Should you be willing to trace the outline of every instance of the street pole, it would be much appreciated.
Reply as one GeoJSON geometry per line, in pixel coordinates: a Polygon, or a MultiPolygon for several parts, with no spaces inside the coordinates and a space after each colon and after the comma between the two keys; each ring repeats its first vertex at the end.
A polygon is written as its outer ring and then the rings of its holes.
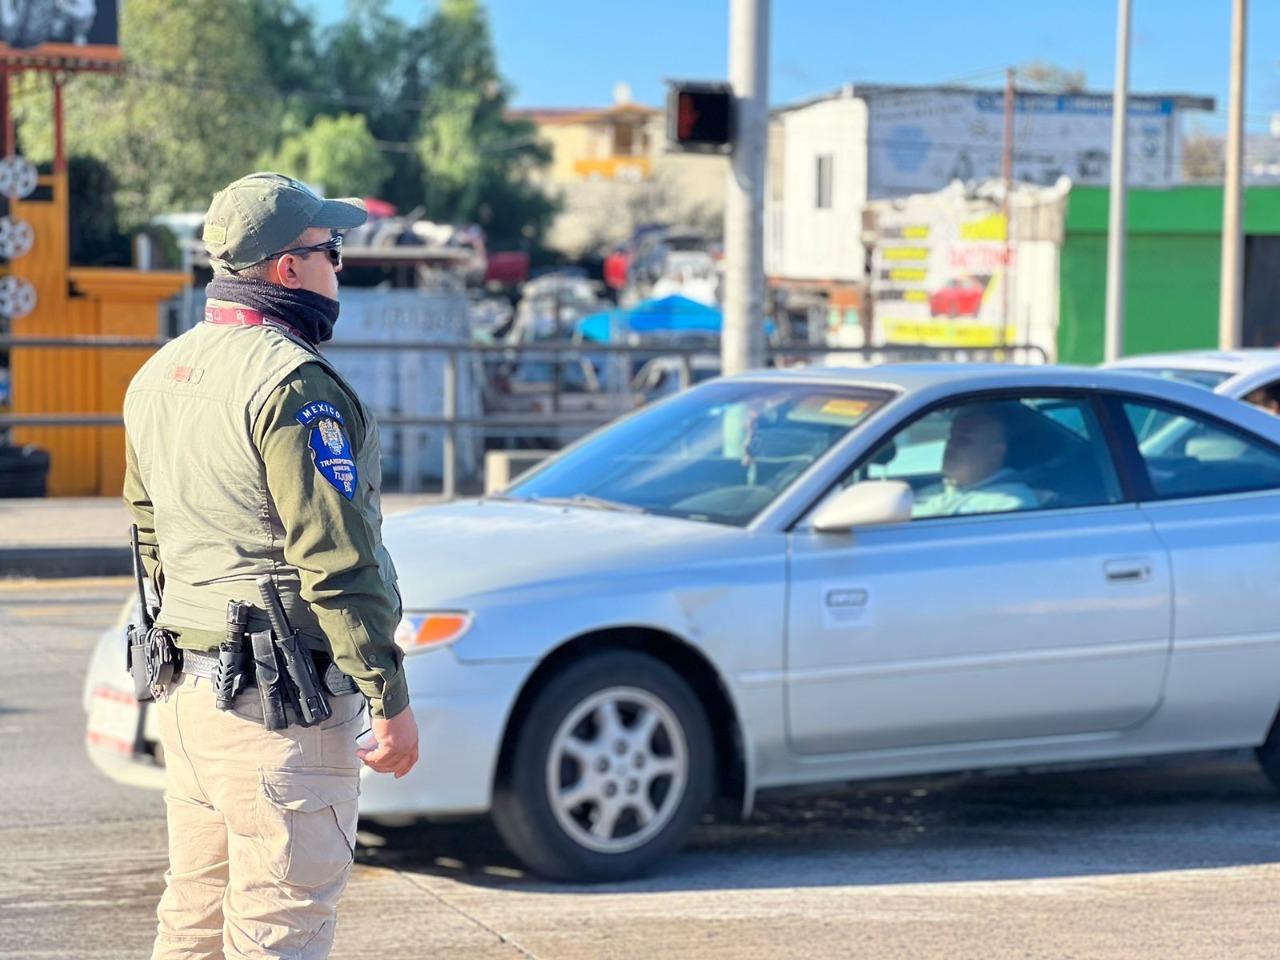
{"type": "Polygon", "coordinates": [[[721,351],[723,372],[727,375],[761,367],[765,364],[764,311],[763,216],[768,124],[768,80],[769,0],[731,0],[730,15],[729,76],[736,107],[736,127],[725,205],[725,295],[721,351]]]}
{"type": "Polygon", "coordinates": [[[1233,0],[1228,131],[1225,162],[1219,328],[1219,348],[1225,350],[1239,349],[1243,344],[1243,211],[1242,173],[1246,18],[1246,0],[1233,0]]]}
{"type": "Polygon", "coordinates": [[[1006,73],[1004,112],[1004,137],[1002,163],[1003,194],[1002,207],[1005,235],[1001,281],[1002,301],[1001,324],[997,342],[1002,348],[1005,344],[1010,326],[1012,261],[1011,242],[1011,202],[1013,187],[1013,151],[1015,100],[1015,71],[1010,67],[1006,73]]]}
{"type": "Polygon", "coordinates": [[[1129,75],[1130,23],[1130,0],[1119,0],[1115,83],[1113,93],[1113,119],[1111,168],[1109,192],[1110,207],[1109,219],[1104,352],[1104,359],[1108,361],[1119,359],[1123,354],[1125,261],[1127,237],[1127,183],[1126,179],[1127,109],[1129,75]]]}

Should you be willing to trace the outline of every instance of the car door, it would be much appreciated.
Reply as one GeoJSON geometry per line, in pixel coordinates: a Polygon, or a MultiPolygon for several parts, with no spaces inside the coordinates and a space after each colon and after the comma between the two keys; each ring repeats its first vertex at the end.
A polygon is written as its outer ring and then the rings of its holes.
{"type": "MultiPolygon", "coordinates": [[[[953,513],[836,534],[815,533],[802,522],[791,535],[786,676],[788,733],[791,749],[806,755],[937,747],[965,743],[1108,734],[1141,723],[1159,704],[1170,645],[1171,583],[1167,556],[1147,517],[1124,498],[1093,404],[1085,394],[1053,396],[1022,395],[998,398],[1018,423],[1006,439],[1007,464],[981,497],[953,513]]],[[[912,483],[918,505],[933,500],[961,412],[997,402],[990,397],[944,406],[902,427],[848,474],[847,482],[894,476],[912,483]]]]}
{"type": "Polygon", "coordinates": [[[1178,686],[1173,700],[1176,710],[1193,709],[1194,735],[1236,743],[1242,740],[1225,732],[1233,728],[1260,740],[1275,713],[1280,687],[1280,595],[1275,572],[1280,569],[1280,448],[1268,440],[1193,409],[1132,397],[1113,398],[1116,423],[1132,432],[1134,465],[1142,510],[1169,551],[1177,590],[1173,621],[1173,680],[1178,686]]]}

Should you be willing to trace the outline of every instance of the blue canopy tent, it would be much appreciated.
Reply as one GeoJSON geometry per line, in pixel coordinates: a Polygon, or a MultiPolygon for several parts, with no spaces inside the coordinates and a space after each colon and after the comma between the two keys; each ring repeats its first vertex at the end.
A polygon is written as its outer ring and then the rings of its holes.
{"type": "Polygon", "coordinates": [[[584,317],[575,325],[581,337],[599,342],[610,342],[615,331],[624,334],[699,332],[718,334],[723,326],[723,310],[679,295],[671,295],[658,299],[644,301],[629,310],[614,310],[598,312],[584,317]]]}

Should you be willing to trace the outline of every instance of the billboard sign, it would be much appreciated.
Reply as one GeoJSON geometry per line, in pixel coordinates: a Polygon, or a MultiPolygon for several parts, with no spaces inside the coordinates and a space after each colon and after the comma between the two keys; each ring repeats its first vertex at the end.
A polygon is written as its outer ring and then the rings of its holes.
{"type": "Polygon", "coordinates": [[[1003,289],[1007,268],[1016,263],[1017,245],[1006,244],[1006,222],[997,209],[963,209],[967,205],[921,200],[904,208],[882,210],[878,216],[878,239],[872,255],[873,342],[879,344],[913,344],[933,346],[995,347],[1016,341],[1013,325],[1005,321],[1006,304],[1003,289]]]}
{"type": "MultiPolygon", "coordinates": [[[[917,91],[869,89],[862,93],[868,105],[868,189],[870,199],[893,198],[939,190],[953,180],[969,182],[1001,178],[1002,172],[1005,113],[1004,93],[942,89],[917,91]]],[[[1016,94],[1013,122],[1013,180],[1050,186],[1065,175],[1078,185],[1108,185],[1111,152],[1112,100],[1108,95],[1016,94]]],[[[1130,97],[1128,112],[1127,179],[1132,186],[1167,187],[1179,183],[1181,158],[1174,101],[1168,98],[1130,97]]]]}
{"type": "Polygon", "coordinates": [[[73,68],[76,63],[112,63],[122,59],[119,44],[119,9],[121,0],[0,0],[0,62],[19,65],[57,61],[73,68]]]}

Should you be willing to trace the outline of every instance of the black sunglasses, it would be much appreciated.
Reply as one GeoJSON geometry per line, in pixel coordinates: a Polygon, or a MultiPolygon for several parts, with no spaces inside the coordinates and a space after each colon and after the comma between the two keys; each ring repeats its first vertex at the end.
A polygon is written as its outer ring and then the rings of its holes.
{"type": "Polygon", "coordinates": [[[334,235],[328,240],[319,244],[287,249],[273,254],[259,262],[265,262],[289,254],[300,254],[304,255],[311,252],[325,252],[335,269],[342,266],[342,255],[341,251],[343,240],[342,235],[334,235]]]}

